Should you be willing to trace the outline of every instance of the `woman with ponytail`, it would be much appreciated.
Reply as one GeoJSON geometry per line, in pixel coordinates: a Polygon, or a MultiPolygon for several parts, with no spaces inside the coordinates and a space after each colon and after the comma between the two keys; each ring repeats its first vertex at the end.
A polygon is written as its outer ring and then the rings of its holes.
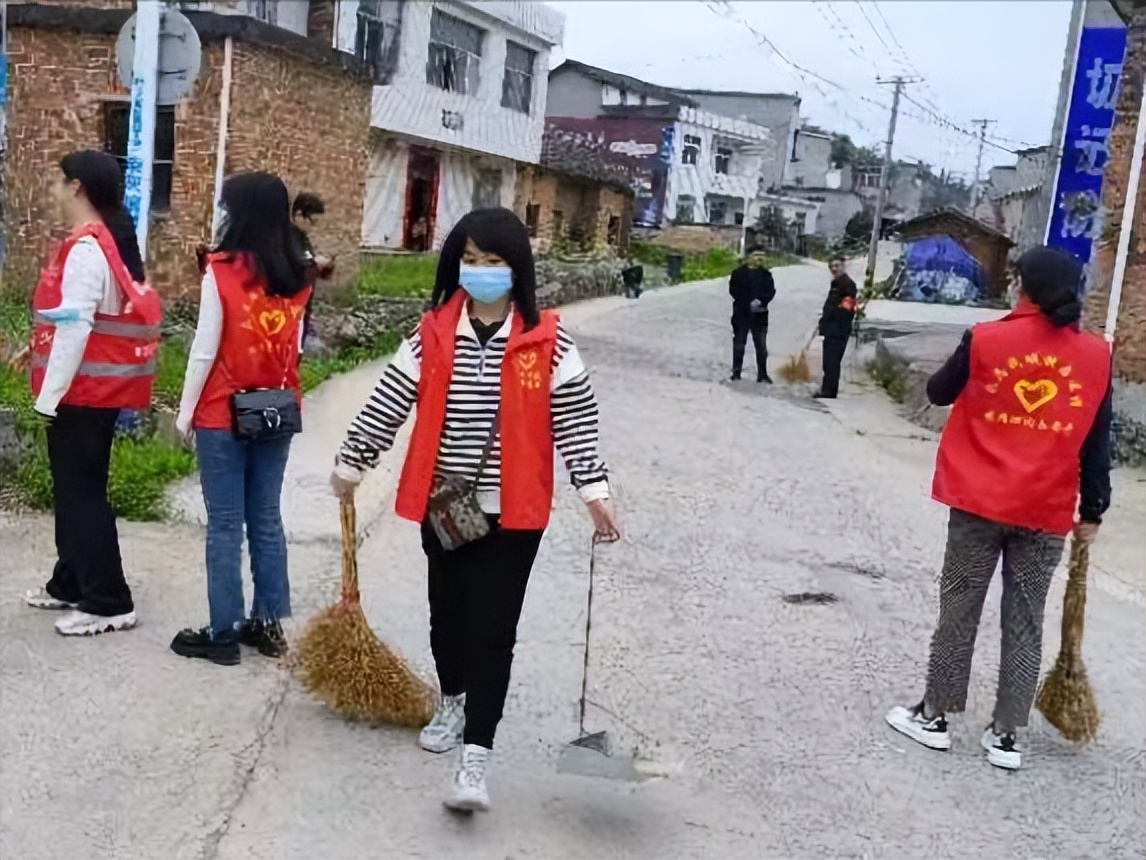
{"type": "Polygon", "coordinates": [[[53,485],[58,559],[50,582],[25,597],[29,605],[42,609],[69,610],[55,625],[62,635],[90,635],[132,628],[136,622],[132,595],[124,577],[114,513],[107,495],[110,455],[119,410],[149,408],[161,318],[160,299],[143,283],[145,274],[132,220],[123,206],[119,190],[122,175],[115,157],[96,151],[76,151],[62,158],[54,190],[62,215],[72,231],[40,278],[34,300],[34,329],[31,356],[35,409],[47,422],[47,442],[53,485]]]}
{"type": "Polygon", "coordinates": [[[1005,319],[976,326],[927,385],[929,400],[939,406],[954,405],[940,442],[933,487],[933,498],[951,508],[945,560],[941,577],[939,621],[933,637],[924,698],[914,707],[894,707],[886,717],[892,727],[931,749],[946,750],[952,745],[945,714],[964,710],[976,632],[987,592],[998,563],[1002,560],[1002,652],[994,717],[981,739],[990,764],[1016,770],[1022,761],[1015,730],[1026,726],[1040,670],[1044,604],[1051,579],[1063,553],[1065,536],[1073,530],[1075,541],[1092,542],[1110,501],[1111,419],[1111,369],[1109,349],[1100,337],[1080,332],[1082,267],[1077,258],[1054,248],[1038,247],[1021,256],[1017,266],[1018,305],[1005,319]]]}

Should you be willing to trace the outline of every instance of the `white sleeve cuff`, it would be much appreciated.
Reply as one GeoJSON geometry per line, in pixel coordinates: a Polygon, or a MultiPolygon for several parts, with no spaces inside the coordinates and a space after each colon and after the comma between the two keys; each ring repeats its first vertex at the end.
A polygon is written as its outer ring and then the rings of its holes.
{"type": "Polygon", "coordinates": [[[590,483],[578,488],[578,492],[583,501],[587,504],[597,501],[602,501],[610,499],[610,490],[608,480],[602,480],[590,483]]]}
{"type": "Polygon", "coordinates": [[[355,467],[343,462],[340,460],[336,462],[334,473],[341,479],[350,483],[359,484],[363,479],[364,473],[355,467]]]}

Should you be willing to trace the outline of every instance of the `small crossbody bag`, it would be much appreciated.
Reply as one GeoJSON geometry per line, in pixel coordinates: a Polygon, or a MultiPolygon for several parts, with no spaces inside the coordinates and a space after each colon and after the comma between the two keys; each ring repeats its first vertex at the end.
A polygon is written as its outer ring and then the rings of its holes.
{"type": "Polygon", "coordinates": [[[499,407],[483,450],[476,475],[472,481],[460,476],[444,476],[435,477],[429,501],[427,514],[428,520],[443,548],[448,552],[487,536],[492,530],[488,517],[481,507],[478,495],[478,485],[488,463],[499,430],[500,411],[499,407]]]}
{"type": "Polygon", "coordinates": [[[287,386],[289,367],[284,372],[281,386],[277,388],[260,388],[240,390],[231,395],[230,400],[233,436],[240,441],[264,441],[302,433],[301,407],[294,391],[287,386]]]}

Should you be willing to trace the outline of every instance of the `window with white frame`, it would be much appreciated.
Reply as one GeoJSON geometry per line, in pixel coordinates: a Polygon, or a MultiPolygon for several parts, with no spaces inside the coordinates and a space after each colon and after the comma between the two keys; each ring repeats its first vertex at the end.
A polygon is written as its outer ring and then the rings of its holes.
{"type": "Polygon", "coordinates": [[[537,52],[511,41],[507,41],[507,48],[501,105],[526,114],[530,112],[534,73],[537,52]]]}
{"type": "Polygon", "coordinates": [[[277,24],[277,0],[249,0],[248,5],[249,15],[259,20],[269,24],[277,24]]]}
{"type": "Polygon", "coordinates": [[[700,137],[686,134],[683,139],[682,164],[689,165],[696,165],[699,160],[702,141],[700,137]]]}
{"type": "Polygon", "coordinates": [[[677,199],[676,206],[676,223],[689,224],[693,223],[696,201],[694,197],[686,195],[682,195],[677,199]]]}
{"type": "Polygon", "coordinates": [[[480,61],[485,32],[479,28],[457,18],[443,13],[435,7],[432,14],[427,66],[427,83],[447,91],[474,95],[478,90],[480,61]]]}
{"type": "Polygon", "coordinates": [[[727,215],[727,202],[723,200],[710,200],[708,203],[708,219],[710,224],[718,225],[722,225],[726,223],[727,215]]]}
{"type": "Polygon", "coordinates": [[[725,175],[729,174],[733,152],[731,148],[725,147],[717,147],[714,156],[714,167],[715,173],[725,175]]]}

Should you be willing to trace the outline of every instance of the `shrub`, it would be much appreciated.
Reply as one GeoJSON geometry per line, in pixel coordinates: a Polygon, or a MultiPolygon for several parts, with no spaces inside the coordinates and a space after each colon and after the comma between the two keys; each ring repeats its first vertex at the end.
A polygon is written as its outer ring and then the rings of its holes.
{"type": "Polygon", "coordinates": [[[432,291],[436,275],[438,256],[433,254],[378,256],[365,259],[360,267],[357,290],[361,295],[401,298],[428,297],[432,291]]]}

